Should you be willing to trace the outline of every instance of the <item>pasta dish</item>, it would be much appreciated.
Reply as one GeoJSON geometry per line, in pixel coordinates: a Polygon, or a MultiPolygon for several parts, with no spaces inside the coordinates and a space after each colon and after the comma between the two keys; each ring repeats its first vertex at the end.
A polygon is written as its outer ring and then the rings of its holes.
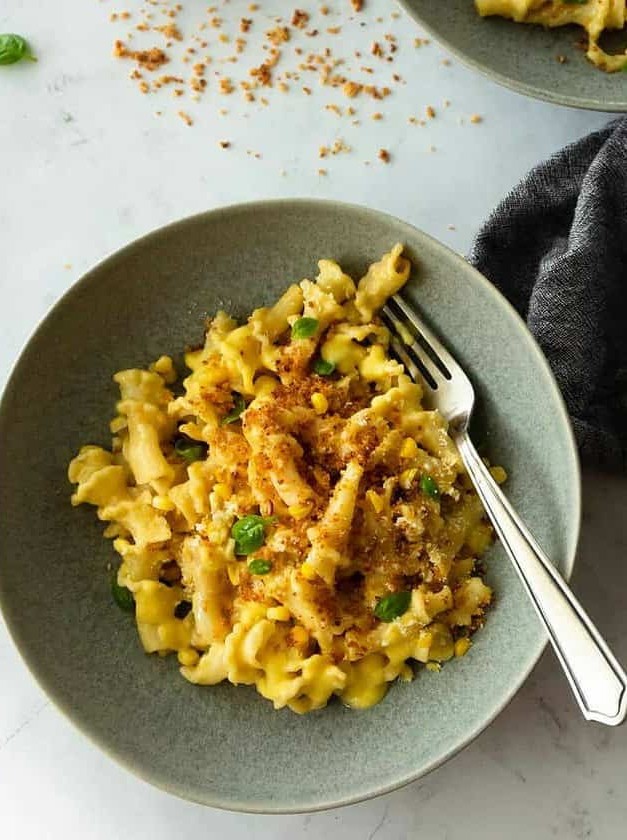
{"type": "MultiPolygon", "coordinates": [[[[397,244],[356,283],[332,260],[320,260],[317,279],[290,286],[273,306],[258,309],[241,325],[221,311],[208,324],[204,345],[185,354],[189,374],[177,390],[173,359],[164,355],[148,368],[123,370],[113,376],[121,393],[111,425],[111,449],[85,445],[69,466],[69,480],[76,485],[71,504],[93,504],[122,561],[111,585],[117,604],[134,612],[141,644],[147,653],[176,653],[183,677],[195,684],[251,684],[276,706],[303,713],[320,708],[335,694],[347,705],[362,709],[380,701],[391,681],[412,679],[414,662],[436,672],[446,660],[466,654],[491,598],[479,559],[494,537],[442,417],[422,405],[422,388],[388,352],[389,334],[377,318],[377,309],[408,280],[411,264],[397,244]]],[[[505,471],[495,466],[493,476],[503,481],[505,471]]]]}
{"type": "Polygon", "coordinates": [[[627,52],[615,55],[606,53],[597,43],[604,30],[622,30],[627,22],[627,4],[625,0],[475,0],[476,8],[481,16],[499,15],[523,23],[539,24],[552,28],[574,23],[584,28],[588,35],[587,56],[590,61],[608,73],[627,69],[627,52]]]}

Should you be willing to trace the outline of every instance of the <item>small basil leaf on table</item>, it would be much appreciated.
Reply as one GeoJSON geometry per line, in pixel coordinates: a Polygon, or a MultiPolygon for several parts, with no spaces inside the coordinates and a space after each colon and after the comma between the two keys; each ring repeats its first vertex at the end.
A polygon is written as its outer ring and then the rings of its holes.
{"type": "Polygon", "coordinates": [[[28,59],[36,62],[36,59],[31,53],[27,42],[22,36],[11,33],[0,34],[0,65],[8,65],[16,63],[23,59],[28,59]]]}

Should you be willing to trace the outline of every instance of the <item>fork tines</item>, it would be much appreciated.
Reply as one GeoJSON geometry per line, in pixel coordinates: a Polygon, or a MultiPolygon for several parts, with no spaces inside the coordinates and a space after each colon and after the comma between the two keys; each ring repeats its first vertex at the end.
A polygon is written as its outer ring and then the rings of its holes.
{"type": "Polygon", "coordinates": [[[391,345],[394,352],[405,365],[413,378],[420,376],[432,389],[437,390],[439,385],[452,378],[452,369],[456,364],[448,352],[410,306],[398,295],[394,295],[383,308],[380,313],[382,320],[391,332],[391,345]]]}

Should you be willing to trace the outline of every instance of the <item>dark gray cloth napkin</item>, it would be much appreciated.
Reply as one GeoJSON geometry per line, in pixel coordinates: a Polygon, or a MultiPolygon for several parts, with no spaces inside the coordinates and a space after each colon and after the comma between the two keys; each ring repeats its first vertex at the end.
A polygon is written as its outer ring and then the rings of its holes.
{"type": "Polygon", "coordinates": [[[550,363],[570,413],[583,461],[591,465],[623,469],[627,466],[627,119],[622,118],[563,149],[533,169],[496,208],[477,236],[468,259],[509,299],[528,325],[550,363]]]}

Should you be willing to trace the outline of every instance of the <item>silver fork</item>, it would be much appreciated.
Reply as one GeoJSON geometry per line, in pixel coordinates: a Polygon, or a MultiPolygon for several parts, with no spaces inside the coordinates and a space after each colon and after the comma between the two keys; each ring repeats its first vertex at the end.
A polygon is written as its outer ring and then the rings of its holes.
{"type": "Polygon", "coordinates": [[[488,515],[530,598],[549,635],[551,642],[585,718],[609,725],[621,724],[627,713],[627,676],[602,637],[571,591],[497,485],[472,443],[468,431],[475,400],[473,386],[461,367],[416,313],[399,295],[394,295],[380,313],[391,334],[391,348],[413,377],[420,380],[430,388],[433,404],[449,423],[449,430],[488,515]]]}

